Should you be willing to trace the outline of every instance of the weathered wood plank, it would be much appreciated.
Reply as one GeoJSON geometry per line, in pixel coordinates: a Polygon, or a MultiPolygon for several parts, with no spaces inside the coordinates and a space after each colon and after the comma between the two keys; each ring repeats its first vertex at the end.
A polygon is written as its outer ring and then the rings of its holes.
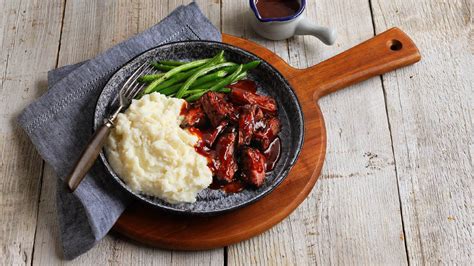
{"type": "MultiPolygon", "coordinates": [[[[85,2],[77,1],[67,1],[59,58],[59,66],[78,62],[90,58],[156,23],[168,14],[175,7],[167,1],[102,1],[98,0],[85,2]]],[[[134,265],[220,265],[224,263],[223,249],[201,252],[183,252],[167,251],[150,248],[123,238],[115,234],[111,234],[101,241],[95,248],[68,264],[97,265],[111,264],[134,265]]],[[[55,205],[55,183],[56,177],[51,168],[46,166],[40,204],[38,229],[35,246],[34,264],[41,265],[54,265],[67,263],[61,260],[58,236],[58,229],[55,205]]],[[[205,13],[211,12],[210,6],[201,4],[201,7],[205,13]]]]}
{"type": "MultiPolygon", "coordinates": [[[[324,264],[405,264],[406,260],[395,171],[390,136],[384,103],[384,98],[380,79],[374,79],[322,99],[320,104],[326,119],[328,138],[328,151],[322,176],[308,199],[287,219],[269,231],[251,240],[229,247],[228,258],[229,265],[266,264],[301,265],[324,264]]],[[[373,36],[373,30],[369,5],[367,1],[331,1],[309,1],[305,15],[323,24],[337,27],[339,34],[337,42],[333,47],[326,47],[313,37],[297,37],[288,41],[290,63],[299,67],[306,67],[319,62],[373,36]]],[[[240,11],[238,4],[224,2],[223,17],[228,17],[240,11]]],[[[242,24],[235,20],[223,20],[223,29],[226,33],[242,24]]],[[[250,33],[238,29],[247,38],[254,38],[250,33]]]]}
{"type": "Polygon", "coordinates": [[[473,263],[473,253],[474,241],[472,224],[473,220],[472,203],[473,181],[473,126],[474,44],[472,26],[472,1],[402,1],[372,1],[374,17],[377,33],[390,26],[399,26],[411,36],[420,49],[423,59],[418,65],[391,73],[383,76],[389,120],[391,129],[401,200],[409,260],[412,264],[453,264],[468,265],[473,263]]]}
{"type": "Polygon", "coordinates": [[[55,66],[62,14],[62,1],[8,1],[2,0],[0,4],[0,131],[0,259],[2,265],[23,265],[31,263],[33,250],[33,245],[37,221],[38,203],[41,181],[42,161],[25,134],[17,125],[16,118],[24,107],[45,90],[45,84],[46,70],[55,66]]]}

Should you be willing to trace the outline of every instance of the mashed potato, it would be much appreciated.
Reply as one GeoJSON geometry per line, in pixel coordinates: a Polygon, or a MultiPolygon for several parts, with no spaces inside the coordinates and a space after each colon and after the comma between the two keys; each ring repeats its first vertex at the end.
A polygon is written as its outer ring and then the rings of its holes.
{"type": "Polygon", "coordinates": [[[181,120],[180,113],[184,100],[167,97],[158,93],[143,96],[140,100],[134,100],[127,110],[117,117],[115,126],[107,140],[106,149],[108,161],[116,172],[128,185],[134,191],[158,197],[170,203],[189,202],[195,202],[197,193],[210,185],[212,181],[212,173],[207,164],[207,159],[195,151],[194,146],[198,139],[198,137],[179,127],[181,120]]]}

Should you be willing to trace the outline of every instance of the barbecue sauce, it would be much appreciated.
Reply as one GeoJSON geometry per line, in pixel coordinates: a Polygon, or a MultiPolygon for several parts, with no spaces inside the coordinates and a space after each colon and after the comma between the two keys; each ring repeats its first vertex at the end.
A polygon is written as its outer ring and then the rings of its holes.
{"type": "Polygon", "coordinates": [[[281,141],[279,137],[276,137],[269,146],[263,153],[266,158],[266,172],[272,171],[274,168],[280,157],[281,151],[281,141]]]}
{"type": "MultiPolygon", "coordinates": [[[[199,138],[198,142],[194,146],[196,152],[207,158],[207,164],[212,173],[216,173],[220,163],[216,156],[215,151],[211,148],[216,140],[217,136],[227,128],[229,122],[224,121],[214,128],[208,124],[199,128],[195,127],[188,127],[189,132],[195,135],[199,138]]],[[[226,193],[236,193],[241,191],[247,187],[247,183],[239,179],[240,171],[238,171],[234,180],[228,183],[218,180],[214,175],[213,181],[209,187],[211,189],[224,191],[226,193]]],[[[270,144],[266,150],[262,152],[262,153],[266,160],[265,169],[267,173],[273,170],[279,159],[281,154],[281,141],[279,137],[276,137],[270,144]]],[[[242,80],[227,86],[228,88],[244,90],[255,94],[257,90],[256,82],[249,80],[242,80]]],[[[181,109],[180,115],[186,115],[191,105],[184,103],[181,109]]],[[[265,127],[265,124],[261,121],[257,121],[255,125],[256,128],[265,127]]]]}
{"type": "Polygon", "coordinates": [[[204,137],[206,134],[201,131],[197,128],[193,127],[189,127],[191,128],[188,128],[189,132],[190,132],[195,135],[199,138],[198,142],[194,145],[195,150],[197,153],[206,157],[208,163],[207,164],[209,168],[212,172],[213,174],[216,170],[216,169],[213,157],[214,157],[211,150],[207,147],[206,142],[204,137]]]}
{"type": "Polygon", "coordinates": [[[256,93],[257,89],[256,83],[254,81],[250,80],[241,80],[227,86],[227,87],[231,89],[236,89],[234,88],[240,89],[254,93],[256,93]]]}
{"type": "Polygon", "coordinates": [[[181,107],[180,112],[180,116],[182,116],[186,114],[188,110],[188,103],[186,102],[184,102],[181,107]]]}
{"type": "Polygon", "coordinates": [[[291,16],[295,14],[300,8],[300,3],[296,0],[255,0],[258,12],[262,18],[278,18],[291,16]]]}

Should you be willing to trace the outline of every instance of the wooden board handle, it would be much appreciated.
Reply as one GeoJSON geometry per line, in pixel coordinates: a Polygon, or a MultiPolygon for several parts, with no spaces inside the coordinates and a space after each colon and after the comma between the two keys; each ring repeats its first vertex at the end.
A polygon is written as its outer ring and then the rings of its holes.
{"type": "Polygon", "coordinates": [[[419,51],[414,43],[404,32],[397,28],[392,28],[346,51],[316,65],[305,69],[293,69],[292,74],[288,79],[294,86],[298,88],[299,96],[304,97],[319,99],[319,98],[343,88],[378,75],[418,62],[421,58],[419,51]],[[303,86],[304,92],[301,91],[303,86]]]}

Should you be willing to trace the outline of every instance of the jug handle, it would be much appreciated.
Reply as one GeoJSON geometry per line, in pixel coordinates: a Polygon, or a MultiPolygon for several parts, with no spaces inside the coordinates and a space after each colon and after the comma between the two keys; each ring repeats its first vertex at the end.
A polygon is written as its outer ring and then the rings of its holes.
{"type": "Polygon", "coordinates": [[[332,45],[335,43],[336,35],[337,35],[335,30],[330,28],[319,26],[307,19],[303,17],[298,23],[295,30],[295,34],[298,35],[312,35],[321,40],[324,44],[328,45],[332,45]]]}

